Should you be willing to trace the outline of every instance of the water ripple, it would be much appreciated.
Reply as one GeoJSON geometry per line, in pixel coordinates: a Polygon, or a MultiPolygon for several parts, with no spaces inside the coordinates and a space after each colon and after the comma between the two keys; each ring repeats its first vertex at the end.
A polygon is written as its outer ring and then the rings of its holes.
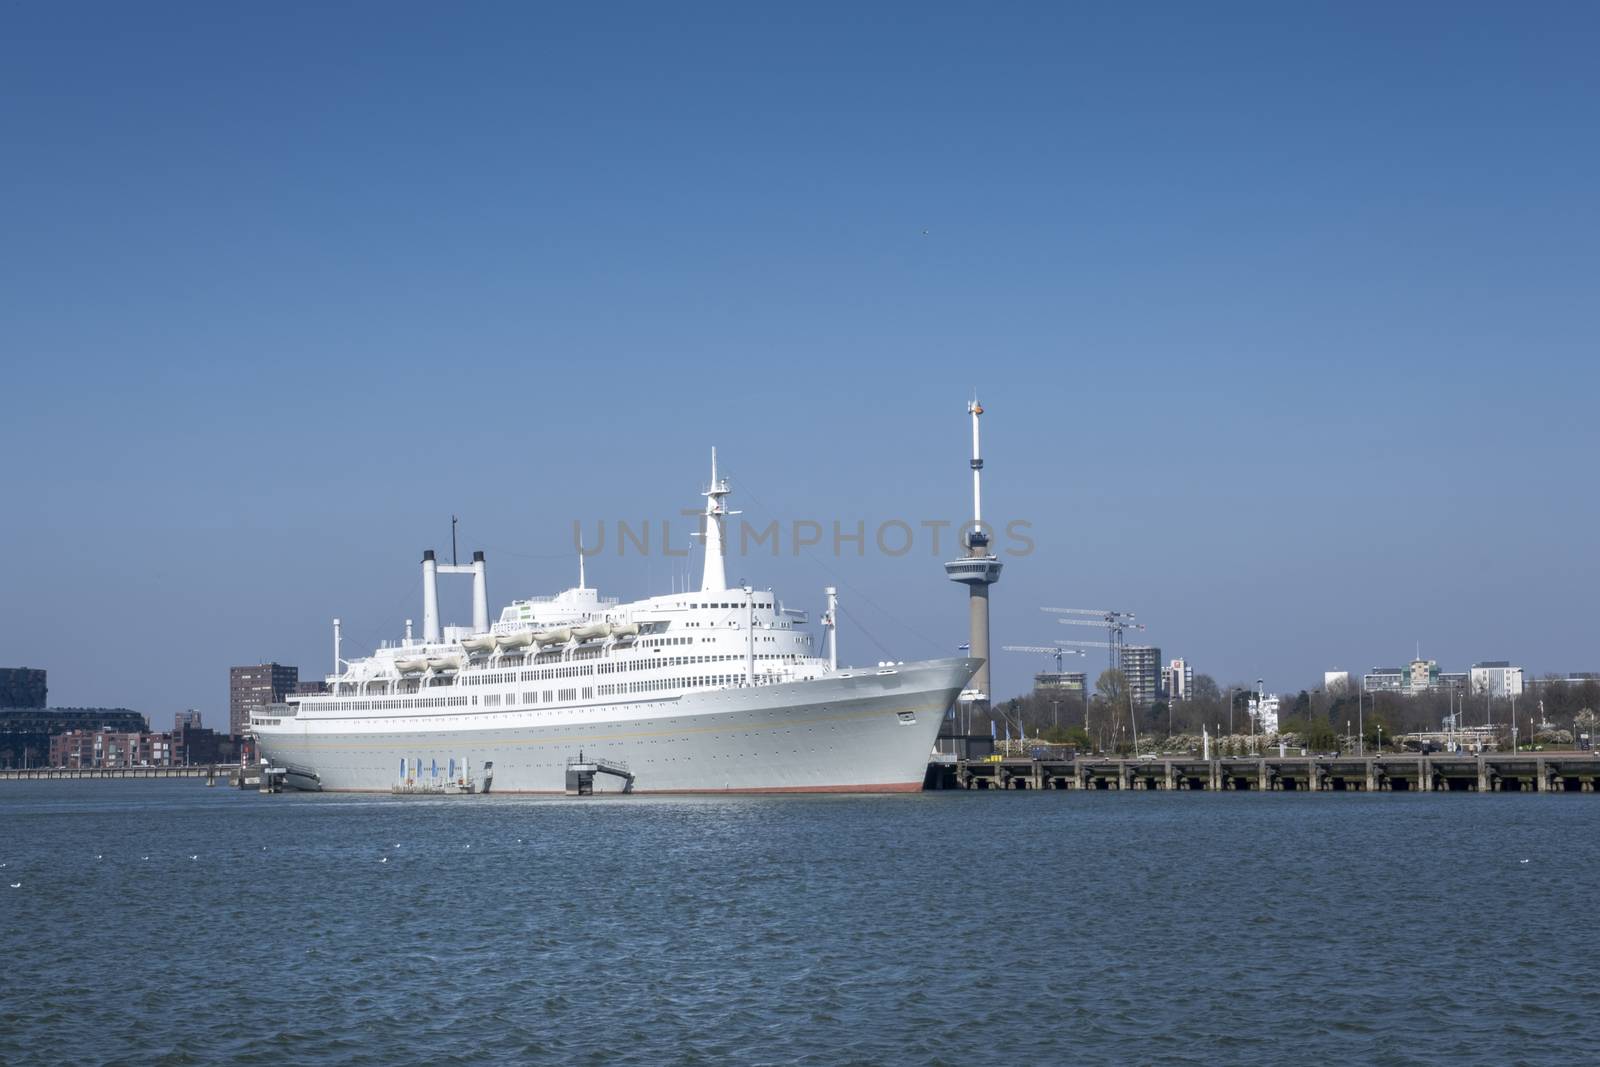
{"type": "Polygon", "coordinates": [[[23,889],[0,892],[0,946],[8,963],[0,1012],[0,1062],[323,1064],[395,1063],[791,1064],[1033,1062],[1208,1064],[1335,1058],[1379,1063],[1562,1062],[1585,1058],[1600,991],[1586,982],[1597,852],[1592,797],[1081,795],[621,799],[262,797],[176,782],[7,783],[0,791],[0,862],[23,889]]]}

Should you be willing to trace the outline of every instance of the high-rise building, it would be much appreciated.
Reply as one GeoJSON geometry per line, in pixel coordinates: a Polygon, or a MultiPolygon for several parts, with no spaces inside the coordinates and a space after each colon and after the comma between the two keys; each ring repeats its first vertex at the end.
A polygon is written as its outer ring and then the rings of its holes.
{"type": "Polygon", "coordinates": [[[1508,661],[1488,661],[1471,665],[1469,673],[1470,692],[1477,695],[1487,694],[1492,697],[1505,698],[1522,695],[1524,688],[1524,673],[1521,667],[1511,665],[1508,661]]]}
{"type": "Polygon", "coordinates": [[[1165,691],[1169,700],[1180,701],[1191,699],[1193,691],[1193,669],[1182,657],[1170,661],[1166,670],[1165,691]]]}
{"type": "Polygon", "coordinates": [[[243,736],[249,725],[251,712],[269,704],[282,702],[287,695],[295,691],[298,680],[298,668],[274,663],[266,663],[253,666],[230,667],[229,706],[229,733],[235,738],[243,736]]]}
{"type": "Polygon", "coordinates": [[[1163,671],[1159,646],[1124,646],[1120,652],[1120,668],[1127,681],[1131,703],[1134,707],[1147,706],[1160,697],[1163,671]]]}
{"type": "Polygon", "coordinates": [[[46,670],[24,668],[0,668],[0,708],[44,709],[47,705],[47,691],[46,670]]]}

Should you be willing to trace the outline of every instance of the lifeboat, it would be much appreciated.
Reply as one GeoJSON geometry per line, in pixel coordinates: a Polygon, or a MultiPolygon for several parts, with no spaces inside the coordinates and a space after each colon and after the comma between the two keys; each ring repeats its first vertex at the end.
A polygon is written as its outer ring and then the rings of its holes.
{"type": "Polygon", "coordinates": [[[412,658],[412,659],[395,660],[395,667],[402,673],[418,673],[426,670],[428,665],[426,658],[412,658]]]}
{"type": "Polygon", "coordinates": [[[572,630],[572,634],[575,639],[582,641],[606,637],[611,633],[612,629],[609,623],[601,622],[577,627],[572,630]]]}
{"type": "Polygon", "coordinates": [[[541,646],[564,643],[571,639],[573,633],[568,627],[552,630],[539,632],[534,635],[534,641],[541,646]]]}
{"type": "Polygon", "coordinates": [[[501,649],[525,647],[531,645],[534,640],[534,635],[530,630],[516,633],[499,635],[495,640],[496,648],[501,649]]]}
{"type": "Polygon", "coordinates": [[[625,624],[616,624],[611,627],[611,634],[616,637],[623,638],[629,638],[637,636],[639,632],[639,626],[635,623],[627,623],[625,624]]]}
{"type": "Polygon", "coordinates": [[[463,648],[470,652],[485,652],[492,651],[496,646],[496,637],[491,634],[486,634],[463,639],[461,643],[463,648]]]}
{"type": "Polygon", "coordinates": [[[446,670],[459,670],[464,664],[464,657],[457,655],[446,655],[437,657],[431,657],[427,659],[426,664],[428,669],[436,672],[446,670]]]}

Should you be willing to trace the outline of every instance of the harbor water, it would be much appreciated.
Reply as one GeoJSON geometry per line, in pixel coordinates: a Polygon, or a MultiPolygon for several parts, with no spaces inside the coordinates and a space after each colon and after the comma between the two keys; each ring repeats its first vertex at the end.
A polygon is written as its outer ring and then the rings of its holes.
{"type": "Polygon", "coordinates": [[[956,793],[892,796],[613,798],[262,796],[184,782],[17,782],[0,784],[0,941],[5,967],[0,1012],[0,1062],[347,1064],[382,1063],[975,1063],[1592,1062],[1600,1057],[1600,985],[1594,976],[1600,876],[1600,800],[1587,795],[956,793]]]}

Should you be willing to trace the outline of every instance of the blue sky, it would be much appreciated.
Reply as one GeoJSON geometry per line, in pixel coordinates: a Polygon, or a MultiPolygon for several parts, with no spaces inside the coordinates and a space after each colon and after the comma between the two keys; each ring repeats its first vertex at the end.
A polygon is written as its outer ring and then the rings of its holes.
{"type": "MultiPolygon", "coordinates": [[[[1594,545],[1600,186],[1600,16],[1590,4],[940,6],[578,5],[9,5],[1,15],[0,323],[7,492],[0,541],[0,662],[49,667],[53,703],[132,705],[160,722],[187,705],[225,722],[225,667],[270,658],[325,671],[330,617],[343,616],[353,651],[420,614],[416,558],[462,516],[462,549],[488,549],[492,600],[553,591],[571,579],[571,523],[671,518],[695,502],[714,443],[750,517],[876,523],[966,516],[965,401],[977,386],[986,408],[987,514],[1031,522],[1036,551],[1009,563],[993,600],[996,645],[1072,637],[1039,604],[1135,610],[1153,642],[1219,678],[1294,688],[1424,651],[1449,669],[1507,657],[1538,671],[1600,668],[1594,545]]],[[[844,586],[846,659],[942,655],[964,640],[964,596],[921,543],[911,555],[730,560],[729,569],[814,610],[830,581],[844,586]]],[[[672,561],[609,555],[590,561],[591,578],[624,597],[670,588],[672,561]]],[[[1036,658],[999,655],[996,692],[1024,690],[1036,658]]]]}

